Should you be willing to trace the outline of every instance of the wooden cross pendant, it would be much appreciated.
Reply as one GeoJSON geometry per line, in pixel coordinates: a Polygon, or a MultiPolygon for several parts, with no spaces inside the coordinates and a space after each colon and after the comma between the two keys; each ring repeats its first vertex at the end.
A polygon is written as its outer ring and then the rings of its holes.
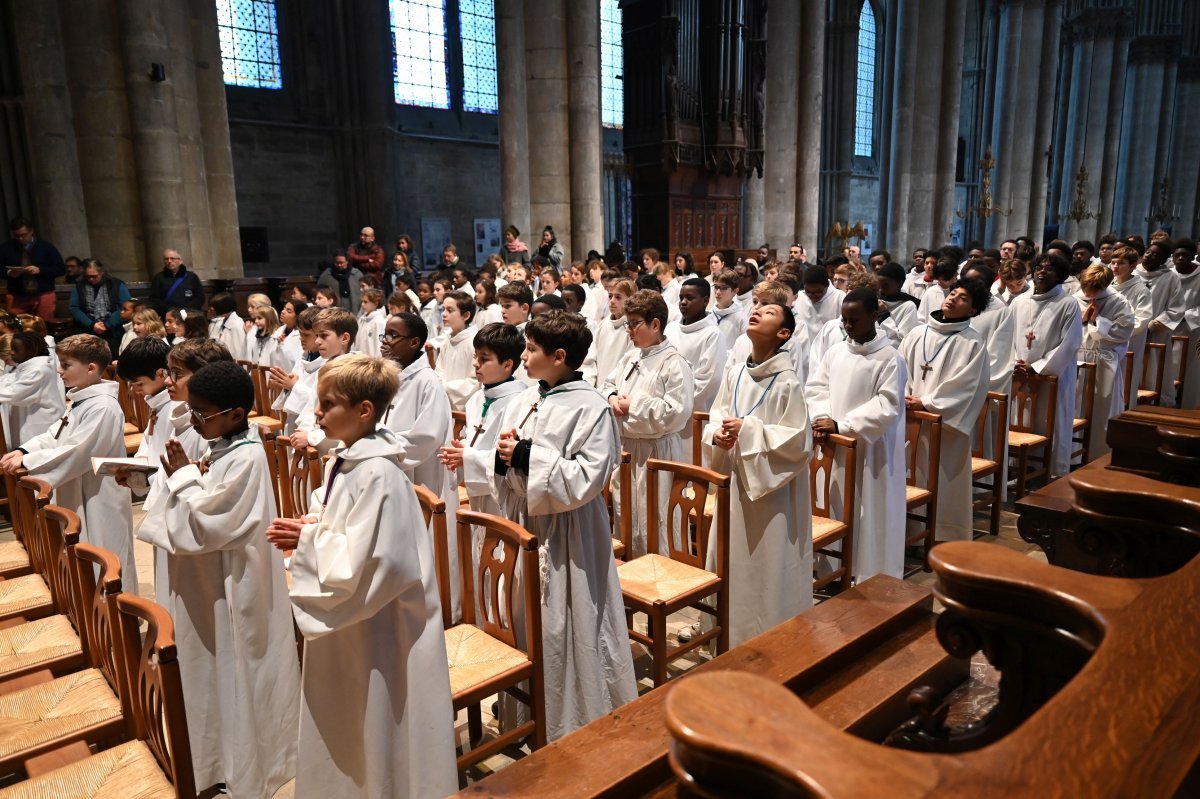
{"type": "Polygon", "coordinates": [[[526,415],[521,422],[517,429],[519,430],[523,429],[524,424],[528,421],[531,416],[536,412],[540,403],[540,398],[539,401],[535,402],[531,405],[529,410],[526,415]]]}
{"type": "Polygon", "coordinates": [[[922,372],[922,378],[925,378],[932,369],[932,365],[928,362],[924,362],[920,368],[922,372]]]}
{"type": "Polygon", "coordinates": [[[483,423],[480,423],[475,426],[475,431],[470,443],[470,446],[473,447],[482,433],[484,429],[483,423]]]}
{"type": "Polygon", "coordinates": [[[1031,329],[1025,336],[1027,343],[1027,349],[1031,349],[1033,341],[1036,337],[1035,333],[1031,329]]]}
{"type": "Polygon", "coordinates": [[[68,423],[69,415],[64,415],[60,420],[60,424],[54,436],[54,440],[58,440],[68,423]]]}
{"type": "Polygon", "coordinates": [[[630,379],[633,374],[639,367],[639,361],[635,360],[631,365],[630,369],[625,378],[626,381],[630,379]]]}

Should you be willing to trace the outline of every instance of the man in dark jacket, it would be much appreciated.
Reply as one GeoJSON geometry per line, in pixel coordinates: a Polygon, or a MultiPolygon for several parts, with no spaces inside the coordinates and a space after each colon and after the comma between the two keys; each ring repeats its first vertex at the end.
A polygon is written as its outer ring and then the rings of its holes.
{"type": "Polygon", "coordinates": [[[351,244],[347,249],[347,253],[351,266],[358,269],[367,280],[377,287],[381,285],[381,275],[384,268],[385,253],[382,247],[375,242],[375,230],[369,226],[361,229],[360,240],[351,244]]]}
{"type": "Polygon", "coordinates": [[[55,280],[67,271],[61,255],[53,244],[35,238],[33,223],[26,218],[18,217],[10,221],[9,228],[11,239],[0,245],[0,268],[4,268],[7,281],[7,297],[8,307],[11,312],[32,314],[45,319],[53,318],[55,309],[55,280]]]}
{"type": "Polygon", "coordinates": [[[364,275],[350,264],[345,253],[339,252],[334,257],[332,265],[319,276],[316,282],[316,288],[326,287],[334,290],[338,298],[338,306],[357,315],[360,310],[360,286],[364,275]]]}
{"type": "Polygon", "coordinates": [[[105,339],[109,343],[111,351],[116,353],[125,331],[121,319],[122,304],[131,299],[131,294],[126,284],[114,276],[107,275],[104,265],[99,260],[89,259],[85,263],[82,280],[74,286],[69,303],[69,312],[75,323],[76,332],[93,334],[105,339]]]}
{"type": "Polygon", "coordinates": [[[164,269],[154,277],[150,284],[150,304],[162,317],[170,308],[182,308],[192,310],[202,310],[205,303],[204,291],[200,277],[188,270],[177,251],[169,249],[163,252],[164,269]]]}

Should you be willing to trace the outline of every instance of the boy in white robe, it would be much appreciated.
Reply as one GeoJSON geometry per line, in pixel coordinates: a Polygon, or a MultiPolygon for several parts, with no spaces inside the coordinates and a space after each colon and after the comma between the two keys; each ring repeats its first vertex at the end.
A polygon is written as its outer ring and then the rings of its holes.
{"type": "Polygon", "coordinates": [[[914,270],[906,280],[903,290],[918,300],[918,306],[924,294],[928,289],[937,285],[933,277],[932,271],[938,260],[939,256],[936,250],[923,251],[921,269],[918,271],[914,270]]]}
{"type": "MultiPolygon", "coordinates": [[[[1126,245],[1115,248],[1110,263],[1114,276],[1113,289],[1125,299],[1134,314],[1134,324],[1129,343],[1129,351],[1134,353],[1132,367],[1130,371],[1129,390],[1124,396],[1126,409],[1138,405],[1137,394],[1143,372],[1146,336],[1149,323],[1153,316],[1151,295],[1144,279],[1136,270],[1139,257],[1136,250],[1126,245]]],[[[1124,379],[1121,388],[1124,393],[1124,379]]]]}
{"type": "Polygon", "coordinates": [[[275,513],[271,475],[258,433],[246,423],[254,402],[254,382],[238,364],[222,360],[202,367],[187,382],[191,425],[210,445],[199,464],[192,462],[179,440],[169,440],[160,459],[165,475],[165,522],[141,533],[164,552],[170,585],[167,607],[175,623],[192,757],[198,786],[224,784],[231,796],[270,797],[296,774],[296,728],[298,724],[299,670],[282,557],[264,535],[275,513]]]}
{"type": "Polygon", "coordinates": [[[734,300],[739,280],[737,273],[730,269],[724,269],[713,278],[713,290],[711,311],[726,342],[726,346],[731,346],[744,330],[746,322],[746,312],[742,305],[734,300]]]}
{"type": "MultiPolygon", "coordinates": [[[[1079,304],[1062,290],[1061,283],[1068,277],[1069,261],[1055,253],[1041,255],[1036,260],[1033,275],[1034,293],[1020,297],[1012,304],[1015,332],[1014,349],[1016,357],[1015,371],[1029,371],[1041,375],[1055,375],[1058,379],[1056,397],[1043,397],[1039,407],[1045,408],[1045,402],[1054,402],[1056,406],[1053,452],[1050,464],[1051,479],[1065,475],[1069,470],[1077,375],[1077,352],[1083,341],[1079,304]]],[[[1045,433],[1040,419],[1034,430],[1045,433]]],[[[1020,410],[1014,407],[1011,413],[1015,414],[1020,410]]]]}
{"type": "Polygon", "coordinates": [[[354,351],[376,357],[380,357],[380,340],[386,320],[386,311],[383,307],[383,292],[373,288],[363,288],[360,293],[360,300],[361,312],[357,320],[358,330],[355,338],[354,351]]]}
{"type": "MultiPolygon", "coordinates": [[[[1080,308],[1083,328],[1083,343],[1078,354],[1078,362],[1095,364],[1095,387],[1093,407],[1089,428],[1089,458],[1093,460],[1109,452],[1106,437],[1108,420],[1120,414],[1124,408],[1122,392],[1125,355],[1134,325],[1133,311],[1123,297],[1110,288],[1113,277],[1111,269],[1102,265],[1093,265],[1084,269],[1079,278],[1081,289],[1074,296],[1080,308]]],[[[1082,417],[1083,397],[1077,398],[1076,417],[1082,417]]]]}
{"type": "MultiPolygon", "coordinates": [[[[971,441],[989,386],[988,353],[980,334],[972,327],[972,317],[977,317],[993,298],[984,282],[964,278],[956,283],[939,311],[934,311],[925,323],[913,329],[905,338],[900,348],[907,370],[905,405],[908,412],[925,411],[942,416],[935,540],[971,540],[972,534],[973,500],[971,464],[972,450],[971,441]]],[[[928,428],[923,425],[915,460],[917,485],[927,485],[929,457],[928,428]]]]}
{"type": "Polygon", "coordinates": [[[940,259],[934,266],[932,271],[934,283],[925,290],[920,299],[920,304],[918,308],[917,321],[922,324],[929,318],[933,311],[940,310],[951,289],[958,277],[959,271],[957,264],[947,259],[940,259]]]}
{"type": "Polygon", "coordinates": [[[609,313],[606,318],[592,325],[593,340],[582,368],[585,380],[594,386],[599,386],[632,345],[626,329],[624,302],[637,291],[633,282],[625,279],[612,280],[608,296],[609,313]]]}
{"type": "Polygon", "coordinates": [[[452,704],[433,549],[416,496],[400,464],[406,455],[403,443],[378,423],[399,385],[394,364],[362,355],[350,355],[326,365],[318,378],[319,417],[330,438],[344,443],[326,469],[325,484],[314,493],[313,513],[303,519],[276,519],[266,536],[278,549],[293,549],[291,599],[295,621],[305,640],[302,678],[298,770],[295,788],[296,799],[407,797],[418,799],[441,797],[458,790],[452,704]]]}
{"type": "Polygon", "coordinates": [[[1032,291],[1032,285],[1028,278],[1029,271],[1028,264],[1024,261],[1014,258],[1003,262],[1000,267],[999,280],[993,284],[993,292],[1006,307],[1010,307],[1013,301],[1018,297],[1032,291]]]}
{"type": "Polygon", "coordinates": [[[138,586],[133,554],[131,506],[127,492],[112,480],[95,475],[91,466],[91,457],[125,457],[124,427],[125,419],[118,397],[118,384],[102,378],[112,359],[108,344],[102,339],[90,334],[68,336],[57,348],[60,376],[68,390],[65,415],[40,435],[22,441],[20,448],[9,452],[0,461],[0,470],[13,474],[24,465],[31,476],[42,478],[54,486],[54,503],[73,511],[81,518],[81,540],[111,550],[121,563],[123,585],[138,586]]]}
{"type": "Polygon", "coordinates": [[[798,324],[804,327],[809,341],[814,340],[819,334],[823,325],[838,316],[845,295],[841,290],[831,287],[826,269],[816,265],[805,268],[803,276],[803,294],[795,299],[795,308],[798,324]]]}
{"type": "Polygon", "coordinates": [[[16,449],[25,440],[34,438],[51,428],[63,415],[65,410],[63,382],[51,364],[48,347],[37,333],[23,332],[13,333],[12,358],[16,365],[13,370],[0,376],[0,405],[6,412],[4,431],[6,450],[16,449]]]}
{"type": "MultiPolygon", "coordinates": [[[[703,436],[714,470],[731,474],[729,546],[729,645],[734,646],[812,607],[813,558],[808,463],[813,448],[802,384],[793,370],[791,357],[784,346],[797,325],[790,308],[781,303],[764,303],[752,312],[746,329],[754,344],[751,359],[723,373],[723,380],[703,436]]],[[[708,568],[715,568],[716,549],[710,547],[708,568]]]]}
{"type": "MultiPolygon", "coordinates": [[[[357,321],[353,314],[341,308],[332,307],[319,310],[313,321],[314,344],[319,355],[327,363],[347,354],[358,331],[357,321]]],[[[315,391],[304,397],[305,403],[296,420],[296,429],[290,437],[291,446],[298,450],[311,445],[324,455],[337,445],[336,441],[329,440],[320,426],[315,415],[317,402],[315,391]]]]}
{"type": "Polygon", "coordinates": [[[895,263],[888,263],[879,268],[875,274],[877,288],[881,305],[886,312],[886,318],[891,320],[901,339],[920,323],[918,316],[919,300],[902,291],[904,268],[895,263]]]}
{"type": "MultiPolygon", "coordinates": [[[[658,292],[641,289],[625,303],[627,327],[633,346],[604,381],[599,393],[607,398],[618,423],[622,448],[631,453],[633,509],[623,508],[620,501],[620,471],[614,477],[612,490],[616,515],[629,513],[632,525],[632,558],[647,553],[645,462],[652,458],[688,463],[691,455],[683,450],[680,432],[690,424],[695,393],[691,366],[675,347],[662,336],[667,320],[667,308],[658,292]]],[[[659,481],[659,497],[649,499],[660,504],[657,552],[666,552],[665,525],[670,486],[667,481],[659,481]]]]}
{"type": "MultiPolygon", "coordinates": [[[[446,470],[436,457],[440,450],[452,444],[454,428],[449,399],[445,388],[425,357],[424,348],[428,331],[420,317],[414,314],[399,314],[389,317],[381,344],[384,357],[394,362],[401,371],[399,388],[385,410],[381,425],[391,431],[402,448],[401,468],[412,483],[427,488],[446,503],[446,514],[452,621],[461,618],[457,533],[455,509],[459,506],[457,473],[446,470]]],[[[431,542],[433,531],[430,526],[429,531],[431,542]]]]}
{"type": "MultiPolygon", "coordinates": [[[[578,371],[592,338],[582,317],[556,310],[531,320],[526,329],[527,343],[523,359],[528,375],[537,381],[506,408],[493,464],[497,492],[507,517],[517,521],[538,537],[540,575],[520,574],[519,579],[541,580],[542,647],[547,737],[551,742],[636,698],[635,677],[621,593],[609,532],[612,528],[601,491],[619,462],[621,443],[611,410],[578,371]]],[[[524,618],[521,607],[512,609],[513,619],[524,618]]]]}
{"type": "MultiPolygon", "coordinates": [[[[1180,372],[1184,373],[1180,404],[1180,408],[1192,410],[1200,407],[1200,354],[1196,351],[1200,342],[1200,267],[1196,260],[1196,244],[1189,239],[1180,239],[1173,243],[1172,259],[1174,268],[1180,279],[1185,311],[1184,321],[1188,335],[1188,341],[1181,355],[1187,365],[1185,371],[1181,365],[1180,372]]],[[[1184,332],[1182,327],[1178,332],[1184,332]]]]}
{"type": "MultiPolygon", "coordinates": [[[[780,348],[790,354],[796,374],[802,383],[806,380],[809,345],[806,329],[800,325],[780,348]]],[[[773,281],[763,281],[755,287],[751,311],[767,304],[782,304],[790,308],[793,299],[784,285],[773,281]]],[[[731,343],[725,363],[725,371],[739,369],[752,354],[753,344],[747,332],[742,333],[731,343]]]]}
{"type": "Polygon", "coordinates": [[[235,360],[246,360],[248,356],[246,345],[245,324],[236,311],[236,301],[233,295],[226,292],[222,292],[213,297],[210,303],[209,337],[225,345],[235,360]]]}
{"type": "Polygon", "coordinates": [[[444,337],[431,345],[438,350],[434,370],[445,387],[453,409],[459,411],[464,410],[467,399],[480,387],[474,376],[473,361],[473,341],[478,329],[470,324],[477,310],[473,298],[465,292],[451,291],[443,299],[443,323],[444,337]]]}
{"type": "Polygon", "coordinates": [[[297,332],[302,352],[296,359],[290,370],[286,371],[279,367],[271,367],[269,374],[269,385],[280,390],[272,404],[272,409],[285,412],[283,434],[289,437],[296,432],[299,416],[311,405],[315,390],[316,374],[326,361],[318,352],[316,335],[312,327],[321,310],[311,305],[297,316],[297,332]]]}
{"type": "MultiPolygon", "coordinates": [[[[1185,310],[1183,293],[1179,276],[1173,269],[1165,267],[1168,254],[1166,246],[1158,243],[1152,243],[1147,247],[1137,272],[1145,281],[1151,298],[1152,308],[1146,336],[1147,343],[1164,344],[1167,349],[1159,404],[1165,407],[1174,407],[1176,398],[1174,382],[1177,372],[1177,359],[1171,337],[1183,321],[1185,310]]],[[[1147,348],[1144,356],[1147,382],[1143,387],[1152,388],[1148,381],[1156,378],[1161,351],[1147,348]]]]}
{"type": "Polygon", "coordinates": [[[836,464],[830,507],[840,507],[842,492],[849,479],[856,479],[858,508],[853,551],[853,571],[858,582],[880,573],[902,578],[905,535],[904,387],[907,378],[904,360],[874,324],[879,305],[875,293],[866,288],[853,290],[842,303],[842,320],[848,338],[828,349],[810,376],[805,392],[814,440],[833,432],[858,438],[858,476],[846,476],[843,463],[836,464]]]}
{"type": "MultiPolygon", "coordinates": [[[[665,337],[692,367],[694,392],[693,411],[708,412],[720,386],[726,365],[727,347],[716,321],[707,311],[710,286],[704,279],[692,278],[684,282],[679,292],[678,301],[681,320],[667,324],[665,337]]],[[[680,433],[681,443],[686,462],[692,462],[693,452],[692,425],[690,420],[680,433]]]]}

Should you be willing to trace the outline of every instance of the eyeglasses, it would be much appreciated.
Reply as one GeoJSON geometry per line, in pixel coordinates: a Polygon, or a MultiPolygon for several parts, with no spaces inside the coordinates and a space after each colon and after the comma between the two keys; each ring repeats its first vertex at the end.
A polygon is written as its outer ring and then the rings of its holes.
{"type": "Polygon", "coordinates": [[[185,404],[186,411],[188,411],[193,422],[205,423],[211,419],[234,410],[234,408],[228,408],[221,411],[210,414],[206,416],[199,413],[189,406],[185,404]]]}
{"type": "Polygon", "coordinates": [[[167,370],[167,376],[172,382],[177,383],[181,382],[184,379],[185,375],[183,372],[176,370],[167,370]]]}
{"type": "Polygon", "coordinates": [[[642,325],[646,324],[646,320],[639,320],[632,322],[627,320],[626,324],[627,328],[630,332],[634,331],[642,325]]]}
{"type": "Polygon", "coordinates": [[[391,331],[387,331],[380,336],[380,341],[389,342],[405,338],[417,338],[411,335],[405,336],[391,331]]]}
{"type": "Polygon", "coordinates": [[[718,284],[713,287],[716,292],[721,292],[732,291],[734,288],[724,285],[718,284]]]}

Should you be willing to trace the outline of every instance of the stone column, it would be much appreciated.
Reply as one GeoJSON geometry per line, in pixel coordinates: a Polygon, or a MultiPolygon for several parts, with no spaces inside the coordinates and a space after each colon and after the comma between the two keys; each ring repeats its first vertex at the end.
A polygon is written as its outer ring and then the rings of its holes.
{"type": "MultiPolygon", "coordinates": [[[[24,107],[34,196],[38,211],[35,223],[38,233],[56,244],[63,253],[87,253],[91,250],[75,135],[59,8],[57,0],[18,0],[12,4],[12,17],[17,28],[15,35],[25,101],[24,107]]],[[[25,209],[25,213],[32,214],[34,209],[25,209]]]]}
{"type": "Polygon", "coordinates": [[[943,39],[942,90],[938,118],[941,122],[936,133],[937,147],[935,181],[932,191],[932,207],[930,225],[935,241],[949,241],[953,221],[962,83],[966,9],[966,0],[946,0],[945,23],[943,39]],[[954,120],[954,124],[945,124],[949,120],[954,120]]]}
{"type": "Polygon", "coordinates": [[[569,62],[567,45],[566,0],[527,0],[525,17],[526,97],[529,157],[526,163],[529,177],[529,230],[521,228],[528,241],[538,241],[533,232],[548,224],[554,227],[560,242],[572,242],[569,105],[569,62]]]}
{"type": "Polygon", "coordinates": [[[798,106],[796,148],[796,207],[794,230],[805,247],[815,247],[819,237],[820,155],[823,106],[826,3],[816,0],[806,0],[802,5],[802,17],[800,31],[800,57],[797,99],[798,106]]]}
{"type": "Polygon", "coordinates": [[[781,240],[775,241],[768,239],[765,233],[765,204],[764,181],[753,171],[746,179],[743,201],[743,232],[742,247],[747,248],[756,247],[765,242],[785,257],[791,241],[785,243],[781,240]]]}
{"type": "Polygon", "coordinates": [[[530,231],[529,204],[529,143],[527,111],[524,0],[495,0],[498,85],[498,120],[502,223],[515,225],[522,231],[530,231]]]}
{"type": "MultiPolygon", "coordinates": [[[[794,0],[776,1],[768,8],[767,63],[765,82],[765,111],[766,127],[762,189],[764,199],[763,237],[773,245],[780,241],[790,245],[796,236],[798,173],[798,125],[802,91],[799,52],[801,41],[801,3],[794,0]]],[[[816,246],[814,240],[804,244],[811,249],[816,246]]],[[[750,238],[751,246],[761,244],[750,238]]]]}
{"type": "Polygon", "coordinates": [[[1175,234],[1195,238],[1200,232],[1200,208],[1197,204],[1197,194],[1200,190],[1200,137],[1196,133],[1200,128],[1200,7],[1190,3],[1184,10],[1183,17],[1181,51],[1175,97],[1175,114],[1176,124],[1174,136],[1172,203],[1179,206],[1179,217],[1174,226],[1175,234]]]}
{"type": "MultiPolygon", "coordinates": [[[[567,258],[582,259],[591,248],[604,252],[601,97],[600,88],[600,27],[599,4],[571,2],[567,7],[567,45],[570,56],[569,69],[570,210],[571,236],[567,258]]],[[[529,231],[528,238],[532,243],[540,240],[540,227],[529,231]]]]}
{"type": "Polygon", "coordinates": [[[1062,12],[1062,0],[1046,0],[1041,16],[1040,29],[1042,35],[1040,56],[1037,70],[1038,80],[1037,85],[1036,126],[1031,140],[1032,151],[1030,160],[1017,162],[1028,165],[1030,185],[1026,227],[1036,239],[1042,236],[1046,224],[1047,176],[1048,155],[1054,124],[1054,105],[1058,82],[1057,66],[1060,48],[1062,12]]]}
{"type": "MultiPolygon", "coordinates": [[[[852,0],[837,0],[833,10],[834,19],[826,25],[826,47],[823,106],[825,118],[830,124],[823,124],[821,153],[823,158],[820,195],[821,214],[817,230],[819,238],[836,221],[850,221],[850,182],[854,161],[857,84],[857,52],[860,4],[852,0]]],[[[876,89],[878,98],[887,97],[881,81],[876,89]]],[[[883,61],[884,48],[878,47],[878,61],[883,61]]],[[[885,30],[883,20],[877,20],[877,30],[885,30]]],[[[804,243],[806,247],[816,247],[817,241],[804,243]]],[[[888,102],[877,103],[881,111],[888,102]]],[[[869,220],[873,226],[877,220],[869,220]]]]}

